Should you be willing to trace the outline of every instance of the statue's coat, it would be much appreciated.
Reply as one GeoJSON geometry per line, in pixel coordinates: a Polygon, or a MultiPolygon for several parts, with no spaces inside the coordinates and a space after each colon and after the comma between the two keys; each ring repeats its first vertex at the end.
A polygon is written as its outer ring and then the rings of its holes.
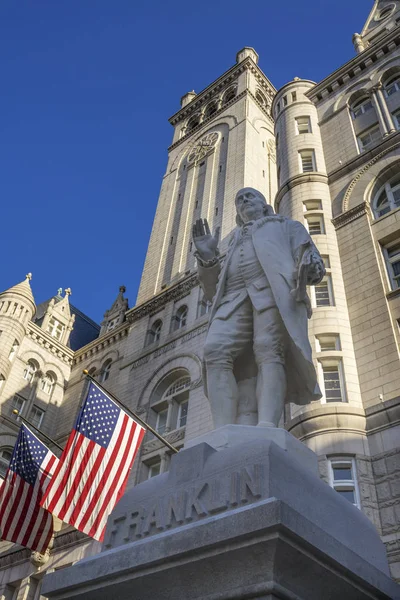
{"type": "MultiPolygon", "coordinates": [[[[312,352],[307,333],[307,301],[296,301],[290,291],[296,288],[296,280],[299,264],[305,248],[312,248],[314,253],[322,260],[307,231],[301,223],[278,215],[264,217],[256,221],[252,229],[252,238],[256,254],[270,285],[275,301],[288,334],[289,341],[286,359],[286,370],[288,387],[286,401],[298,404],[306,404],[322,397],[317,381],[316,373],[312,360],[312,352]]],[[[219,264],[209,267],[198,266],[199,278],[206,298],[213,302],[210,314],[210,325],[213,320],[224,296],[225,283],[229,262],[240,235],[240,227],[234,231],[222,269],[219,264]]],[[[234,371],[238,380],[253,376],[257,373],[254,361],[254,356],[251,352],[240,357],[240,363],[234,371]]],[[[227,319],[236,307],[234,297],[224,311],[227,319]]],[[[204,388],[207,395],[206,372],[205,374],[204,388]]]]}

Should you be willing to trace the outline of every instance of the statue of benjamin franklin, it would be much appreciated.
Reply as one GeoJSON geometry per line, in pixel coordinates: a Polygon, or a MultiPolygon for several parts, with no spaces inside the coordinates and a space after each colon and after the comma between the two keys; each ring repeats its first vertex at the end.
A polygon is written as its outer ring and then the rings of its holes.
{"type": "Polygon", "coordinates": [[[207,220],[197,220],[193,227],[193,239],[196,249],[199,279],[207,301],[212,301],[208,331],[204,349],[204,363],[205,367],[204,388],[210,403],[215,429],[228,424],[245,422],[239,418],[241,397],[253,389],[256,420],[250,423],[277,428],[282,415],[285,401],[303,405],[322,397],[317,382],[307,330],[307,320],[312,314],[305,286],[320,283],[325,274],[323,261],[308,232],[301,223],[276,214],[260,192],[252,188],[244,188],[238,192],[235,199],[237,228],[233,231],[225,259],[221,267],[218,248],[219,229],[211,236],[207,220]]]}

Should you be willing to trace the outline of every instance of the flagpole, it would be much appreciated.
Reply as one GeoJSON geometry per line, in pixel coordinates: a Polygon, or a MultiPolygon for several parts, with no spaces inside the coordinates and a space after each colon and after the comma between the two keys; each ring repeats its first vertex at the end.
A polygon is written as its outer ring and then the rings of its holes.
{"type": "MultiPolygon", "coordinates": [[[[62,447],[54,440],[41,431],[40,429],[27,419],[19,414],[19,412],[17,409],[13,409],[13,414],[17,415],[19,419],[21,419],[22,422],[27,424],[31,427],[35,429],[38,433],[48,441],[53,444],[62,451],[63,451],[63,447],[62,447]]],[[[12,423],[14,424],[16,423],[4,415],[3,418],[12,423]]]]}
{"type": "Polygon", "coordinates": [[[83,374],[91,381],[101,389],[108,395],[126,411],[136,420],[138,421],[149,431],[158,439],[172,451],[175,453],[179,453],[178,449],[173,446],[152,427],[146,422],[142,419],[134,412],[124,404],[120,400],[89,374],[88,370],[84,369],[83,374]]]}

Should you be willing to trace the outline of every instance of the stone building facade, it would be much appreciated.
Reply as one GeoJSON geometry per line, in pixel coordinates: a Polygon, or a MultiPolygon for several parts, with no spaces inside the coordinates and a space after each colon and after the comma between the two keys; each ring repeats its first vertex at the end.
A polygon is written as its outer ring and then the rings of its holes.
{"type": "MultiPolygon", "coordinates": [[[[277,91],[258,66],[258,54],[250,47],[237,54],[235,65],[198,95],[191,91],[182,98],[180,110],[169,119],[174,130],[136,305],[129,309],[123,286],[99,328],[70,305],[68,290],[36,309],[28,279],[0,295],[0,403],[2,416],[10,417],[15,406],[63,445],[67,439],[85,389],[84,367],[179,449],[187,441],[211,429],[210,408],[202,390],[201,351],[207,328],[208,308],[198,284],[190,228],[196,218],[207,217],[211,228],[221,227],[221,253],[226,252],[229,235],[235,225],[234,195],[241,186],[260,188],[277,212],[305,223],[324,258],[327,269],[326,279],[309,291],[314,309],[308,332],[324,398],[305,407],[287,406],[283,426],[318,454],[322,478],[367,515],[376,526],[386,545],[393,578],[400,580],[400,62],[400,0],[376,0],[362,32],[354,35],[355,57],[319,83],[296,78],[277,91]]],[[[98,544],[60,523],[50,556],[41,557],[3,541],[0,550],[0,589],[4,600],[40,599],[40,579],[45,571],[61,568],[98,551],[98,544]]],[[[129,486],[169,469],[170,452],[148,433],[129,480],[129,486]]],[[[17,424],[0,419],[0,469],[4,470],[17,433],[17,424]]]]}

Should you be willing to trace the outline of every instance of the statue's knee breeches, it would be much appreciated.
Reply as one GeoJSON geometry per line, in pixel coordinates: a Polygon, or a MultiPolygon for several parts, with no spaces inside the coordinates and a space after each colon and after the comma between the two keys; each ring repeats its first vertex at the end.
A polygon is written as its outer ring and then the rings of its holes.
{"type": "Polygon", "coordinates": [[[208,367],[209,366],[218,366],[222,367],[233,368],[233,364],[232,345],[219,338],[218,335],[208,335],[204,347],[204,359],[208,367]]]}
{"type": "Polygon", "coordinates": [[[285,358],[287,339],[287,333],[277,308],[271,308],[255,315],[254,328],[254,335],[253,348],[257,365],[264,363],[276,363],[285,364],[285,358]]]}

